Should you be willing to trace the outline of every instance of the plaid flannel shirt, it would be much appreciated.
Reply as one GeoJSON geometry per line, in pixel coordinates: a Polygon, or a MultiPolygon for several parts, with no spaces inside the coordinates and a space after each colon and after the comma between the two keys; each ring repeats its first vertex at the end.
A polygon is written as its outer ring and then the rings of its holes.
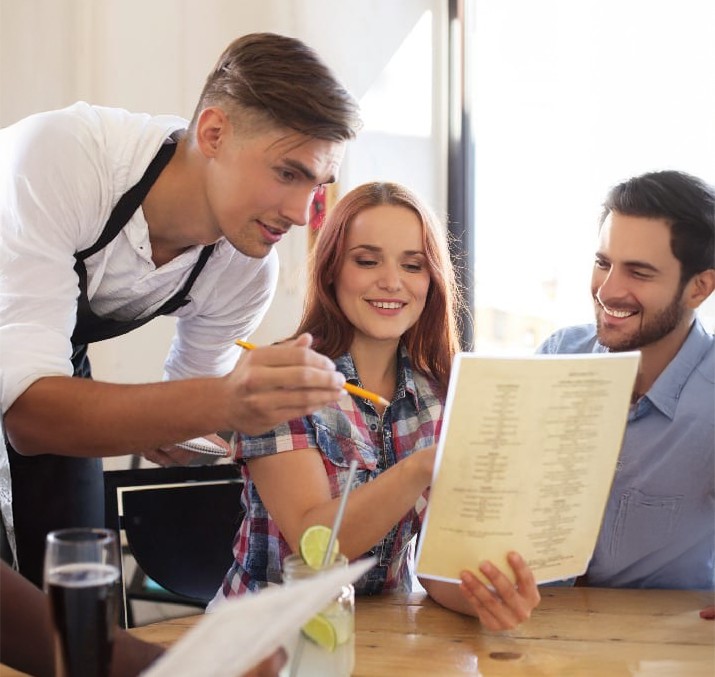
{"type": "MultiPolygon", "coordinates": [[[[358,462],[353,488],[370,481],[415,451],[436,443],[442,422],[444,403],[435,380],[413,371],[407,353],[401,347],[398,364],[398,385],[392,401],[381,416],[377,414],[372,403],[346,394],[336,403],[306,417],[293,420],[259,436],[240,436],[236,461],[298,449],[315,448],[320,451],[333,497],[339,496],[348,476],[350,462],[354,457],[358,462]]],[[[241,468],[245,482],[242,499],[246,514],[234,542],[233,550],[235,561],[226,576],[216,598],[227,597],[259,589],[271,583],[281,583],[282,559],[292,552],[261,500],[245,462],[241,468]]],[[[419,532],[429,492],[425,491],[416,504],[365,556],[374,556],[378,564],[355,584],[357,594],[374,594],[394,589],[410,590],[413,576],[415,535],[419,532]]],[[[336,366],[349,382],[360,385],[350,353],[336,359],[336,366]]]]}

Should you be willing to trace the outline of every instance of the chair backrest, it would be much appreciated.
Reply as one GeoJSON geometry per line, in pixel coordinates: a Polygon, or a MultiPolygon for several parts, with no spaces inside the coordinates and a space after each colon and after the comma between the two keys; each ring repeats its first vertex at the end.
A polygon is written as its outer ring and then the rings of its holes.
{"type": "MultiPolygon", "coordinates": [[[[242,484],[239,468],[232,464],[208,466],[136,469],[105,472],[106,526],[124,533],[126,543],[141,570],[164,589],[203,606],[213,597],[232,561],[231,546],[243,515],[240,499],[242,484]]],[[[122,578],[126,619],[128,610],[127,586],[124,574],[122,578]]]]}

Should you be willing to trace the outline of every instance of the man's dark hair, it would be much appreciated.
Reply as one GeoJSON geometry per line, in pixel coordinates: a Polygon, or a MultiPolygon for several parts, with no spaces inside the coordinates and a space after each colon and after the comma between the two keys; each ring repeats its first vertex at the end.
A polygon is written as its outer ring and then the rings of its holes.
{"type": "Polygon", "coordinates": [[[600,223],[601,226],[611,211],[626,215],[667,220],[671,230],[671,251],[681,264],[681,285],[685,283],[698,273],[715,267],[715,189],[697,177],[679,171],[658,171],[635,177],[617,185],[610,190],[604,202],[600,223]]]}
{"type": "Polygon", "coordinates": [[[358,103],[312,49],[297,39],[271,33],[256,33],[246,35],[234,41],[227,47],[208,76],[189,127],[193,129],[201,110],[214,105],[224,107],[229,115],[234,111],[256,112],[265,119],[277,125],[295,130],[310,137],[331,141],[346,141],[354,138],[361,124],[358,103]]]}

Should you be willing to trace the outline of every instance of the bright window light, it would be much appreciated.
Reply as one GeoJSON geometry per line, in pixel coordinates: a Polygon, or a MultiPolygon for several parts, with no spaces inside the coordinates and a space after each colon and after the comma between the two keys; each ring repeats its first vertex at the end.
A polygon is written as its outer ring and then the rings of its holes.
{"type": "Polygon", "coordinates": [[[432,43],[432,13],[428,11],[423,14],[392,57],[384,69],[360,102],[365,131],[417,137],[429,137],[432,132],[432,79],[433,59],[432,50],[428,48],[432,43]]]}
{"type": "MultiPolygon", "coordinates": [[[[655,0],[475,0],[475,11],[470,21],[468,47],[475,147],[475,307],[477,349],[531,352],[555,327],[593,320],[590,280],[601,203],[609,187],[631,176],[660,169],[679,169],[715,184],[715,38],[715,2],[704,0],[662,2],[655,0]]],[[[699,314],[711,331],[715,326],[715,299],[711,299],[699,314]]]]}

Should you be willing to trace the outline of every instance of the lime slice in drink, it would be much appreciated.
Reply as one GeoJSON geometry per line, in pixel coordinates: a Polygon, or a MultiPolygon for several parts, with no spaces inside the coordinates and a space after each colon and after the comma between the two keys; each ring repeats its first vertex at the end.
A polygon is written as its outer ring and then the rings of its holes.
{"type": "Polygon", "coordinates": [[[332,623],[319,614],[312,618],[302,627],[302,631],[305,636],[327,651],[333,652],[337,645],[336,633],[332,623]]]}
{"type": "Polygon", "coordinates": [[[332,626],[336,635],[336,647],[345,643],[352,637],[354,630],[353,614],[344,608],[337,602],[333,602],[320,613],[332,626]]]}
{"type": "MultiPolygon", "coordinates": [[[[313,569],[317,570],[322,568],[324,556],[327,549],[331,533],[331,529],[323,525],[314,525],[305,530],[300,539],[299,546],[299,551],[302,558],[307,565],[313,569]]],[[[328,564],[332,564],[339,553],[339,544],[336,538],[328,564]]]]}

